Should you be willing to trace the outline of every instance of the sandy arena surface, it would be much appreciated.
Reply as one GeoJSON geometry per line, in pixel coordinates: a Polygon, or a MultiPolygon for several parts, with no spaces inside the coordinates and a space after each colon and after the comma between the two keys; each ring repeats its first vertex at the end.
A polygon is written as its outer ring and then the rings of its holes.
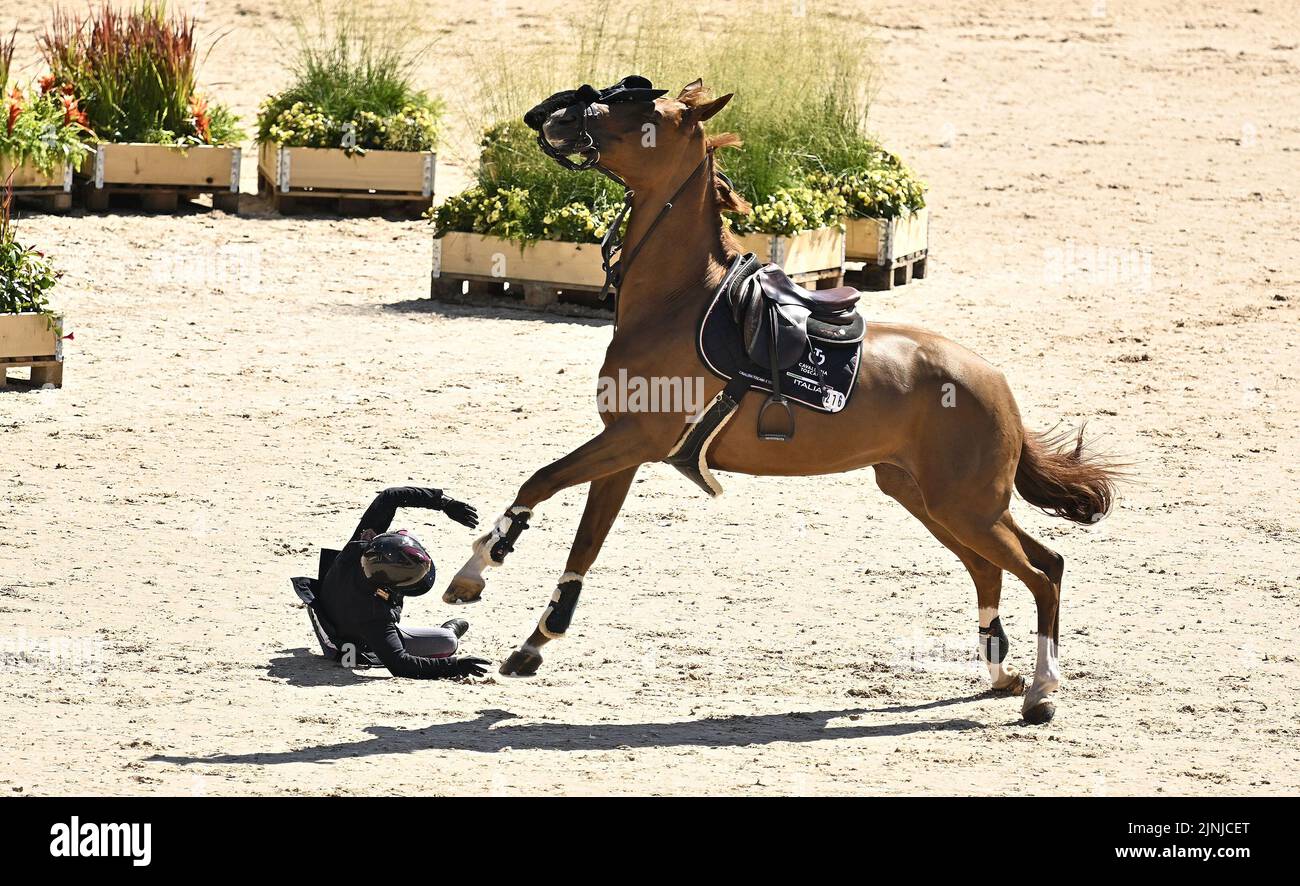
{"type": "MultiPolygon", "coordinates": [[[[61,391],[1,393],[0,706],[9,736],[0,766],[0,794],[131,793],[1286,794],[1300,787],[1299,530],[1297,500],[1300,106],[1300,6],[1283,0],[1200,3],[1072,0],[1040,3],[912,1],[840,6],[847,36],[872,26],[885,70],[873,125],[931,184],[931,279],[868,300],[869,316],[934,327],[1005,369],[1030,428],[1088,420],[1108,449],[1134,460],[1138,477],[1111,518],[1088,530],[1015,506],[1018,521],[1067,556],[1058,719],[1045,728],[1021,725],[1018,700],[991,696],[970,660],[977,618],[973,587],[961,566],[863,472],[812,480],[722,476],[728,494],[711,503],[666,465],[645,467],[588,584],[573,629],[534,679],[423,683],[343,670],[321,659],[287,578],[312,571],[317,547],[344,540],[371,495],[391,483],[440,485],[495,516],[530,472],[584,442],[599,426],[591,396],[608,324],[427,302],[430,238],[422,223],[271,216],[251,193],[244,214],[28,216],[19,229],[68,271],[57,300],[74,332],[61,391]],[[50,641],[71,647],[58,661],[41,651],[50,641]]],[[[586,493],[573,488],[546,504],[507,567],[493,572],[482,604],[452,611],[434,595],[407,604],[411,623],[471,618],[465,649],[499,661],[528,632],[561,569],[586,493]]],[[[229,30],[208,61],[203,79],[247,116],[285,78],[272,37],[287,27],[264,0],[196,1],[207,35],[229,30]]],[[[426,64],[427,81],[454,95],[476,51],[496,42],[553,40],[550,12],[570,4],[416,2],[443,42],[426,64]]],[[[474,535],[437,515],[405,513],[450,578],[474,535]]],[[[1002,604],[1016,666],[1032,669],[1034,618],[1030,593],[1009,577],[1002,604]]],[[[18,17],[25,65],[46,5],[0,0],[0,23],[18,17]]],[[[460,188],[470,156],[443,154],[439,193],[460,188]]]]}

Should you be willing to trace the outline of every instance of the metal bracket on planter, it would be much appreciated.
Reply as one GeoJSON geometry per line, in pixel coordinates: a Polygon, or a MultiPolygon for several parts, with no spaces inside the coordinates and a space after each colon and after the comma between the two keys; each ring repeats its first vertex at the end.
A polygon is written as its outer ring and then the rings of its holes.
{"type": "Polygon", "coordinates": [[[442,242],[441,238],[434,237],[433,241],[432,254],[432,268],[431,275],[434,280],[441,276],[442,246],[442,242]]]}
{"type": "Polygon", "coordinates": [[[770,244],[771,262],[783,266],[785,258],[784,251],[784,244],[781,237],[772,235],[770,244]]]}
{"type": "Polygon", "coordinates": [[[73,166],[71,162],[67,162],[64,166],[63,191],[66,193],[71,191],[73,182],[73,166]]]}
{"type": "Polygon", "coordinates": [[[233,193],[238,193],[240,186],[240,176],[242,156],[242,149],[237,147],[232,150],[231,171],[231,182],[229,190],[233,193]]]}
{"type": "Polygon", "coordinates": [[[279,186],[282,193],[288,193],[290,189],[290,155],[287,148],[280,147],[277,158],[277,177],[279,186]]]}
{"type": "Polygon", "coordinates": [[[99,144],[96,149],[95,178],[95,189],[103,189],[104,180],[105,145],[99,144]]]}
{"type": "Polygon", "coordinates": [[[436,160],[436,155],[432,153],[427,153],[424,155],[423,174],[423,182],[422,195],[425,197],[432,197],[434,190],[434,171],[436,160]]]}

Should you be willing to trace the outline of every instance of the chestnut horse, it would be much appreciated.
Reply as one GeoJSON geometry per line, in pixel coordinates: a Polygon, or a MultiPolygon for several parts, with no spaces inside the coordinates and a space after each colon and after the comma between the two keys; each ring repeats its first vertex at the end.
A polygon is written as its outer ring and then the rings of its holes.
{"type": "MultiPolygon", "coordinates": [[[[886,323],[869,323],[852,397],[839,414],[799,410],[797,440],[770,442],[754,433],[762,395],[748,395],[708,449],[709,468],[762,476],[811,476],[873,466],[878,487],[899,502],[962,561],[976,586],[980,630],[979,650],[996,690],[1023,697],[1022,716],[1030,723],[1048,722],[1056,710],[1051,696],[1059,684],[1058,643],[1063,557],[1018,527],[1009,510],[1013,486],[1029,504],[1078,523],[1091,523],[1110,510],[1117,472],[1109,463],[1083,452],[1081,428],[1075,446],[1025,429],[1004,374],[969,350],[925,329],[886,323]],[[1006,637],[997,614],[1005,570],[1027,585],[1037,606],[1037,661],[1031,685],[1005,662],[1006,637]]],[[[636,100],[605,101],[591,88],[554,95],[524,118],[539,133],[543,149],[572,168],[596,168],[630,188],[631,210],[626,235],[635,263],[624,260],[618,288],[615,329],[601,369],[601,378],[703,378],[705,404],[722,390],[724,382],[708,372],[696,350],[697,324],[739,247],[719,213],[749,208],[712,164],[713,149],[739,143],[734,135],[707,137],[701,124],[720,111],[731,95],[713,100],[697,80],[673,98],[646,89],[636,100]]],[[[665,460],[683,433],[682,413],[618,410],[607,402],[601,408],[604,431],[529,478],[491,531],[475,542],[471,558],[452,580],[443,598],[448,602],[474,602],[485,588],[484,568],[502,564],[537,506],[565,488],[590,483],[588,498],[563,574],[538,626],[500,668],[504,675],[531,676],[542,662],[540,648],[567,630],[583,582],[621,508],[640,464],[665,460]]]]}

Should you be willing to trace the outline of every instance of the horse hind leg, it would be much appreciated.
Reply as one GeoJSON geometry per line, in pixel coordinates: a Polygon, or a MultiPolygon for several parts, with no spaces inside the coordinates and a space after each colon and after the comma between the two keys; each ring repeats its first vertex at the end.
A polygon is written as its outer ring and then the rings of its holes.
{"type": "Polygon", "coordinates": [[[1019,528],[1005,508],[992,520],[980,517],[969,510],[965,502],[958,501],[953,507],[941,511],[937,517],[959,541],[986,559],[1018,577],[1030,590],[1035,599],[1038,623],[1038,649],[1034,678],[1024,697],[1021,716],[1032,725],[1049,722],[1055,714],[1055,704],[1051,696],[1060,685],[1058,620],[1060,588],[1064,559],[1019,528]]]}
{"type": "Polygon", "coordinates": [[[1025,680],[1016,669],[1005,662],[1009,646],[998,612],[1002,587],[1003,570],[961,543],[943,526],[931,517],[926,509],[920,489],[908,473],[891,465],[880,464],[875,466],[877,483],[881,490],[901,504],[926,527],[935,538],[958,557],[969,573],[976,587],[979,621],[978,652],[989,673],[993,690],[1021,696],[1025,689],[1025,680]]]}

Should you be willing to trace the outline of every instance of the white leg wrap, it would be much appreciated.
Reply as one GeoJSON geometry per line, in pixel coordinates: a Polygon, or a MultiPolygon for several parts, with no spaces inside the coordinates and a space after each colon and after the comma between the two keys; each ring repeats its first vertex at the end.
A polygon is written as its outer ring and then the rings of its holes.
{"type": "Polygon", "coordinates": [[[532,511],[522,506],[516,506],[511,508],[497,520],[492,529],[474,542],[472,555],[455,577],[477,583],[482,580],[483,571],[487,568],[498,565],[491,558],[492,547],[508,532],[512,524],[510,516],[520,514],[531,518],[532,511]]]}

